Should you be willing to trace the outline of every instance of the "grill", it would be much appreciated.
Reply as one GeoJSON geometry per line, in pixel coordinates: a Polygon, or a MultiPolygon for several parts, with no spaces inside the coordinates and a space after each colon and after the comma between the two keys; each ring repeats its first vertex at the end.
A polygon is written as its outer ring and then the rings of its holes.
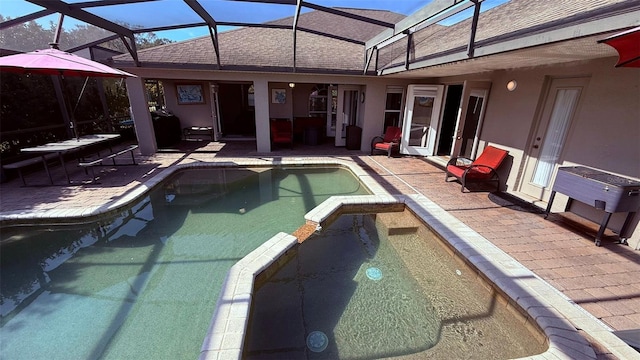
{"type": "Polygon", "coordinates": [[[604,210],[605,214],[595,239],[596,246],[600,245],[603,234],[613,213],[622,212],[628,212],[627,216],[619,234],[621,243],[627,244],[627,230],[635,214],[640,207],[640,181],[634,180],[581,166],[573,167],[560,167],[557,174],[545,213],[545,219],[550,211],[556,192],[562,193],[570,197],[564,210],[568,211],[574,199],[598,209],[604,210]]]}

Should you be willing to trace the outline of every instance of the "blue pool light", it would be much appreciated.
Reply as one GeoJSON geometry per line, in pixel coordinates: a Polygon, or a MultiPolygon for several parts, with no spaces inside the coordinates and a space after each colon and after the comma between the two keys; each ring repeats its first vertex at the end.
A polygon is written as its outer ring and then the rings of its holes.
{"type": "Polygon", "coordinates": [[[307,346],[312,352],[322,352],[327,348],[328,344],[328,338],[326,334],[321,331],[313,331],[308,335],[306,340],[307,346]]]}
{"type": "Polygon", "coordinates": [[[383,276],[382,272],[379,268],[375,267],[371,267],[366,270],[366,274],[369,279],[376,281],[380,280],[383,276]]]}

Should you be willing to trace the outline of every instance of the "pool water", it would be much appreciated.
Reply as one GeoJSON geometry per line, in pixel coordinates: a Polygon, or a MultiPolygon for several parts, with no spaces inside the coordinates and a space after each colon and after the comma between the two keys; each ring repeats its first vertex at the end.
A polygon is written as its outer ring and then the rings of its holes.
{"type": "Polygon", "coordinates": [[[336,168],[281,169],[245,168],[224,169],[223,168],[190,170],[177,174],[151,192],[143,199],[117,216],[87,224],[22,226],[2,229],[0,236],[2,276],[0,303],[2,319],[0,333],[2,358],[11,359],[193,359],[198,357],[226,273],[233,264],[280,231],[292,232],[304,223],[304,214],[332,195],[351,195],[368,194],[366,188],[347,170],[336,168]]]}
{"type": "Polygon", "coordinates": [[[478,279],[475,273],[461,261],[457,261],[434,234],[409,212],[368,215],[343,215],[319,234],[315,234],[294,249],[294,255],[272,275],[267,278],[259,276],[255,288],[243,357],[247,359],[377,359],[389,357],[407,359],[504,359],[535,355],[546,351],[543,333],[524,327],[523,318],[514,315],[478,279]]]}

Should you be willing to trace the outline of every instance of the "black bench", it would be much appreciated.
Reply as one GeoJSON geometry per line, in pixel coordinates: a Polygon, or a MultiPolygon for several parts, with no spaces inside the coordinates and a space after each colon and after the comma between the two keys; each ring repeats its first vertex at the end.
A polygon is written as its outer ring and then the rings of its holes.
{"type": "Polygon", "coordinates": [[[2,167],[7,170],[17,170],[20,178],[24,186],[27,185],[22,172],[22,168],[23,168],[40,163],[44,163],[45,169],[52,183],[53,182],[46,162],[53,159],[57,159],[58,155],[54,153],[43,155],[26,159],[8,164],[3,165],[2,167]]]}
{"type": "Polygon", "coordinates": [[[195,135],[208,136],[210,137],[212,142],[214,140],[214,136],[213,127],[203,127],[193,126],[191,127],[187,127],[183,129],[183,138],[186,140],[194,140],[193,136],[195,135]]]}
{"type": "Polygon", "coordinates": [[[96,166],[104,166],[103,162],[107,160],[112,160],[112,166],[121,165],[137,165],[134,155],[134,150],[138,149],[139,145],[132,145],[120,150],[112,153],[108,155],[94,160],[88,161],[83,161],[78,163],[78,167],[79,166],[85,169],[85,173],[89,169],[91,170],[92,180],[93,183],[96,179],[95,173],[93,168],[96,166]],[[130,164],[116,164],[116,157],[127,153],[128,151],[131,155],[132,163],[130,164]]]}

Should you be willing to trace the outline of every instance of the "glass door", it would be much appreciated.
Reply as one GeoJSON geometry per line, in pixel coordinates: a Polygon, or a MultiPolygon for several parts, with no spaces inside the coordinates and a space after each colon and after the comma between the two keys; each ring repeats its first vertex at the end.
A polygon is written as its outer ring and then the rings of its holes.
{"type": "Polygon", "coordinates": [[[588,78],[575,78],[571,79],[554,79],[551,84],[545,100],[541,116],[533,139],[528,150],[523,180],[520,191],[537,199],[547,200],[550,193],[550,188],[557,166],[561,161],[564,145],[570,129],[571,123],[579,103],[581,93],[588,83],[588,78]]]}
{"type": "Polygon", "coordinates": [[[340,85],[338,87],[338,101],[337,105],[338,109],[337,119],[335,129],[335,146],[346,146],[346,127],[350,125],[356,125],[357,123],[359,107],[359,102],[360,90],[358,86],[340,85]]]}
{"type": "Polygon", "coordinates": [[[401,153],[412,155],[428,156],[433,155],[442,102],[444,86],[440,85],[409,85],[407,97],[400,149],[401,153]]]}
{"type": "Polygon", "coordinates": [[[465,81],[456,125],[455,136],[451,152],[451,156],[461,156],[472,159],[476,157],[480,133],[491,83],[489,82],[469,81],[465,81]]]}

